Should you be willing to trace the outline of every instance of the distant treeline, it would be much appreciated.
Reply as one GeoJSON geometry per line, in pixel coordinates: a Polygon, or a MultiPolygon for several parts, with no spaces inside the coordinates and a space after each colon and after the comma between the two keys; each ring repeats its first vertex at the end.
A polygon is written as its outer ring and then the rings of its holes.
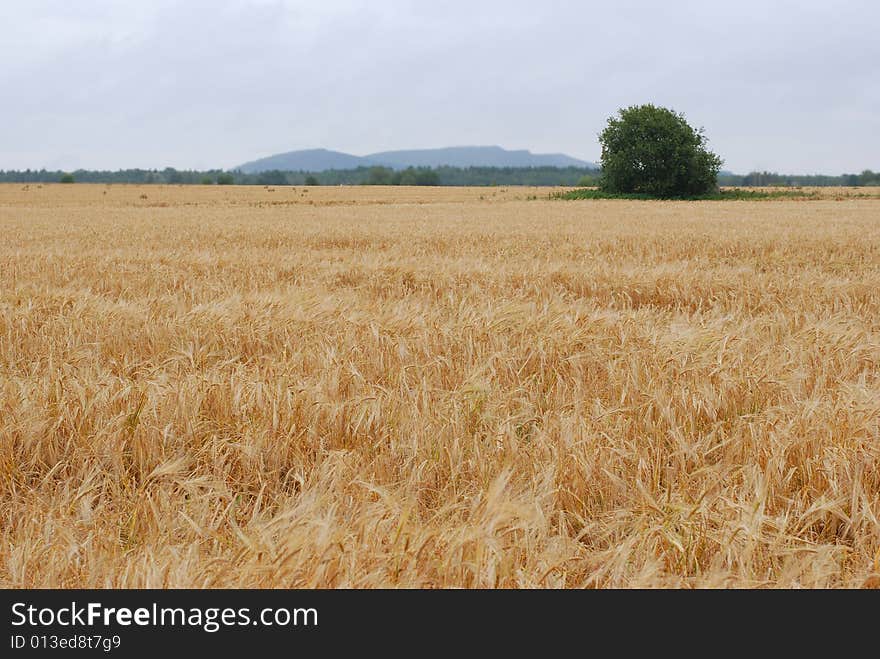
{"type": "Polygon", "coordinates": [[[839,176],[825,175],[794,175],[780,174],[773,172],[752,172],[746,175],[739,175],[723,173],[718,176],[718,183],[722,186],[757,187],[802,187],[815,186],[819,187],[832,186],[875,186],[880,185],[880,172],[876,173],[870,170],[865,170],[860,174],[844,174],[839,176]]]}
{"type": "MultiPolygon", "coordinates": [[[[46,183],[59,182],[151,184],[287,185],[400,185],[445,186],[591,186],[597,184],[602,171],[596,169],[569,167],[504,168],[490,167],[455,167],[443,166],[435,168],[424,167],[395,170],[384,167],[363,167],[347,170],[329,170],[321,172],[296,172],[275,170],[252,174],[225,170],[130,169],[113,171],[77,170],[72,172],[41,170],[0,170],[0,183],[46,183]]],[[[751,187],[774,186],[859,186],[880,185],[880,172],[865,170],[861,174],[825,175],[789,175],[767,172],[753,172],[746,175],[723,173],[718,177],[719,185],[751,187]]]]}
{"type": "Polygon", "coordinates": [[[329,170],[320,172],[287,171],[273,170],[250,174],[239,171],[210,170],[202,171],[167,168],[161,170],[131,169],[112,171],[78,170],[71,172],[44,170],[0,171],[0,182],[30,183],[71,182],[96,183],[163,184],[278,185],[386,185],[465,186],[519,185],[534,186],[563,185],[591,185],[599,174],[598,170],[573,167],[564,168],[550,167],[527,168],[461,167],[412,167],[402,170],[376,166],[344,170],[329,170]]]}

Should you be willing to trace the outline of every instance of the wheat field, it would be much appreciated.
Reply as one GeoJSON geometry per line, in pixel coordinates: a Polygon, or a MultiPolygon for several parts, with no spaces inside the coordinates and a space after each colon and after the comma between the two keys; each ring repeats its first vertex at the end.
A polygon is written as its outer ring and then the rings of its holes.
{"type": "Polygon", "coordinates": [[[822,199],[720,202],[559,201],[545,188],[312,188],[0,185],[0,587],[860,587],[880,584],[880,200],[829,190],[822,199]]]}

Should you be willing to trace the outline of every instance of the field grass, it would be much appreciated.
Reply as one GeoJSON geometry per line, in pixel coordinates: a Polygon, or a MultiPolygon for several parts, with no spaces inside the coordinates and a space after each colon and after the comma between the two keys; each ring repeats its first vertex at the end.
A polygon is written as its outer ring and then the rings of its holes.
{"type": "Polygon", "coordinates": [[[671,202],[551,200],[549,189],[275,188],[46,185],[0,187],[0,587],[859,587],[880,584],[880,201],[830,191],[813,200],[671,202]]]}
{"type": "MultiPolygon", "coordinates": [[[[817,199],[822,197],[821,192],[814,189],[807,190],[801,189],[786,189],[782,188],[764,189],[726,188],[713,193],[705,194],[683,199],[693,201],[726,201],[749,200],[796,199],[817,199]]],[[[655,200],[654,196],[643,193],[609,193],[594,187],[584,187],[557,193],[557,198],[568,200],[603,199],[655,200]]]]}

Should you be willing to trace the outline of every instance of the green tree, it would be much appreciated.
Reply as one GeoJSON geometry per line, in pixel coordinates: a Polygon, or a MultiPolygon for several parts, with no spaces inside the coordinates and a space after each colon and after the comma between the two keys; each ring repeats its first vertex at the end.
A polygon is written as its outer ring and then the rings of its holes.
{"type": "Polygon", "coordinates": [[[264,185],[276,185],[280,186],[287,185],[287,176],[283,171],[277,170],[268,170],[258,174],[257,179],[257,184],[264,185]]]}
{"type": "Polygon", "coordinates": [[[305,179],[304,184],[307,186],[319,186],[320,184],[319,180],[313,175],[308,175],[305,179]]]}
{"type": "Polygon", "coordinates": [[[213,185],[214,183],[214,179],[210,176],[201,176],[200,183],[202,185],[213,185]]]}
{"type": "Polygon", "coordinates": [[[410,167],[400,172],[396,172],[392,178],[393,185],[414,186],[436,186],[440,184],[438,173],[427,167],[410,167]]]}
{"type": "Polygon", "coordinates": [[[226,172],[217,175],[217,185],[232,185],[234,182],[234,178],[233,174],[226,172]]]}
{"type": "Polygon", "coordinates": [[[163,173],[164,175],[165,182],[169,184],[181,184],[185,182],[183,174],[174,168],[170,167],[166,167],[163,173]]]}
{"type": "Polygon", "coordinates": [[[415,178],[415,184],[422,186],[440,186],[440,181],[438,173],[432,169],[428,168],[418,168],[415,178]]]}
{"type": "Polygon", "coordinates": [[[368,177],[365,183],[368,185],[391,185],[393,182],[393,171],[389,168],[378,166],[369,167],[368,177]]]}
{"type": "Polygon", "coordinates": [[[65,173],[60,177],[59,182],[62,183],[68,184],[76,182],[73,175],[69,173],[65,173]]]}
{"type": "Polygon", "coordinates": [[[706,139],[702,129],[695,130],[688,124],[683,115],[668,109],[647,104],[620,109],[616,116],[609,118],[606,128],[600,133],[602,174],[600,186],[603,191],[615,193],[641,193],[664,198],[685,197],[708,193],[717,188],[717,177],[723,160],[706,148],[706,139]]]}

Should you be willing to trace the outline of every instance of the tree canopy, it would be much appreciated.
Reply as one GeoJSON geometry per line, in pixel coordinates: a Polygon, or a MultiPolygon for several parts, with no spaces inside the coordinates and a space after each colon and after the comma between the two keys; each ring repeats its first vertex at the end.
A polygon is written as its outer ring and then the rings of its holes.
{"type": "Polygon", "coordinates": [[[717,186],[717,177],[723,160],[706,148],[706,140],[702,129],[696,130],[690,126],[682,115],[668,109],[647,104],[620,109],[618,114],[608,119],[607,125],[600,135],[602,175],[600,186],[604,191],[614,193],[640,193],[665,198],[696,196],[712,192],[717,186]]]}

